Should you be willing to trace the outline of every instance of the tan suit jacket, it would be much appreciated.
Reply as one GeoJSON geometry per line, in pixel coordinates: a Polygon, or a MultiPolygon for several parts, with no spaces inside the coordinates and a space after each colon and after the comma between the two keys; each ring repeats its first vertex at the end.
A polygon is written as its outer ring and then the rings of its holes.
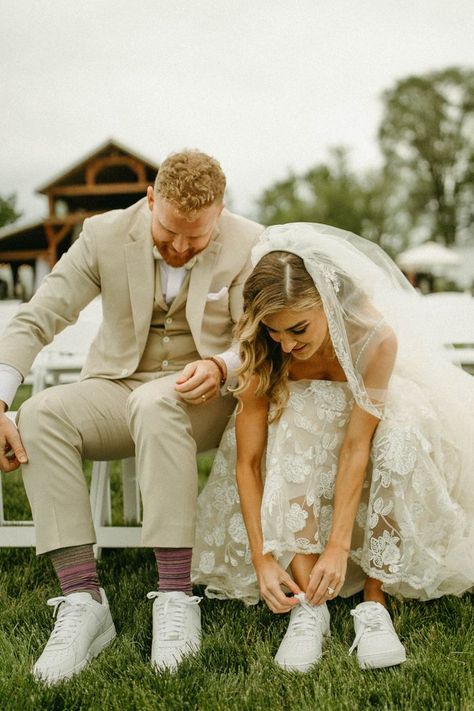
{"type": "MultiPolygon", "coordinates": [[[[67,326],[75,322],[82,308],[96,296],[102,294],[103,322],[91,346],[81,377],[126,378],[135,372],[146,345],[152,316],[155,282],[155,273],[151,233],[151,215],[145,198],[124,210],[116,210],[86,219],[80,237],[62,257],[28,304],[23,305],[4,333],[0,343],[0,363],[12,365],[26,377],[38,352],[67,326]]],[[[263,230],[261,225],[224,210],[209,245],[201,254],[191,272],[186,310],[186,315],[198,352],[202,357],[227,350],[232,340],[232,329],[242,310],[242,286],[251,268],[249,257],[251,248],[263,230]]]]}

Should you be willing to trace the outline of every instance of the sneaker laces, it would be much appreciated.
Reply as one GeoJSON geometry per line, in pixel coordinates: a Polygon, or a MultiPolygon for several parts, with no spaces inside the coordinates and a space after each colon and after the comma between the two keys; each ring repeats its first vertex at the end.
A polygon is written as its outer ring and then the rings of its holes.
{"type": "Polygon", "coordinates": [[[358,620],[360,624],[353,643],[349,650],[349,654],[350,656],[358,645],[363,635],[367,631],[377,631],[387,628],[387,619],[383,612],[380,608],[370,607],[366,607],[362,609],[355,609],[351,610],[351,615],[358,620]]]}
{"type": "Polygon", "coordinates": [[[321,625],[322,621],[321,609],[320,606],[312,606],[306,601],[304,593],[300,593],[294,596],[299,600],[299,606],[294,608],[290,625],[287,632],[291,632],[291,636],[306,636],[313,633],[316,625],[321,625]]]}
{"type": "Polygon", "coordinates": [[[49,646],[60,646],[69,642],[76,632],[82,622],[84,609],[87,607],[85,604],[77,603],[72,604],[66,596],[60,596],[47,600],[47,605],[53,607],[53,619],[57,618],[48,643],[49,646]]]}
{"type": "MultiPolygon", "coordinates": [[[[171,595],[166,595],[165,599],[158,604],[157,609],[157,624],[159,632],[159,638],[163,641],[168,641],[182,639],[186,620],[185,615],[187,606],[192,606],[197,605],[201,602],[202,598],[197,596],[184,596],[175,597],[171,595]]],[[[152,591],[147,594],[147,599],[153,599],[159,597],[160,593],[157,591],[152,591]]]]}

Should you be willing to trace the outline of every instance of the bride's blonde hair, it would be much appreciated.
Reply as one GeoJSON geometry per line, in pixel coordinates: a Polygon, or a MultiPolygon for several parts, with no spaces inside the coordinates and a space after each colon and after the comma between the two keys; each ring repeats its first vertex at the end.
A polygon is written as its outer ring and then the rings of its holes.
{"type": "Polygon", "coordinates": [[[290,359],[290,354],[285,354],[278,343],[274,342],[262,322],[265,318],[286,309],[297,311],[303,311],[322,307],[322,301],[311,276],[307,272],[302,259],[293,253],[282,251],[274,251],[265,255],[257,264],[245,283],[243,292],[244,306],[243,314],[236,326],[235,335],[240,341],[240,354],[242,364],[238,371],[239,381],[234,393],[237,397],[248,387],[252,376],[256,375],[258,379],[256,396],[266,395],[272,405],[270,421],[278,420],[287,402],[289,393],[287,381],[290,359]]]}

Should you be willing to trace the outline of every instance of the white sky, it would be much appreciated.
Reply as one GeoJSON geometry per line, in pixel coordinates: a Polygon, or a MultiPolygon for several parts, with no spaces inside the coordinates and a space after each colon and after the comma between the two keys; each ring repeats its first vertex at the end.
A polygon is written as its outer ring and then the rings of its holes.
{"type": "Polygon", "coordinates": [[[217,156],[227,174],[233,209],[252,216],[255,198],[274,181],[286,176],[289,169],[299,172],[326,158],[328,147],[343,144],[352,148],[353,166],[360,168],[378,164],[379,158],[375,137],[381,114],[380,93],[402,77],[452,65],[474,66],[474,12],[472,0],[0,0],[0,195],[16,192],[25,218],[33,219],[46,213],[45,198],[33,197],[34,189],[48,181],[111,136],[157,163],[170,152],[185,147],[198,148],[217,156]]]}

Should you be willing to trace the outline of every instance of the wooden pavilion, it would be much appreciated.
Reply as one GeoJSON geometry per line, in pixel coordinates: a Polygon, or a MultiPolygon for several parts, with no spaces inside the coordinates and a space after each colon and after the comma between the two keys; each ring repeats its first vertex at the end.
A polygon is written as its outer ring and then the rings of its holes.
{"type": "Polygon", "coordinates": [[[159,166],[113,140],[108,141],[48,183],[38,188],[37,192],[46,196],[48,200],[48,215],[43,220],[21,226],[10,225],[0,230],[0,263],[10,265],[15,283],[20,265],[30,265],[34,268],[36,286],[80,233],[83,221],[86,217],[112,209],[125,208],[144,196],[148,185],[153,184],[159,166]]]}

